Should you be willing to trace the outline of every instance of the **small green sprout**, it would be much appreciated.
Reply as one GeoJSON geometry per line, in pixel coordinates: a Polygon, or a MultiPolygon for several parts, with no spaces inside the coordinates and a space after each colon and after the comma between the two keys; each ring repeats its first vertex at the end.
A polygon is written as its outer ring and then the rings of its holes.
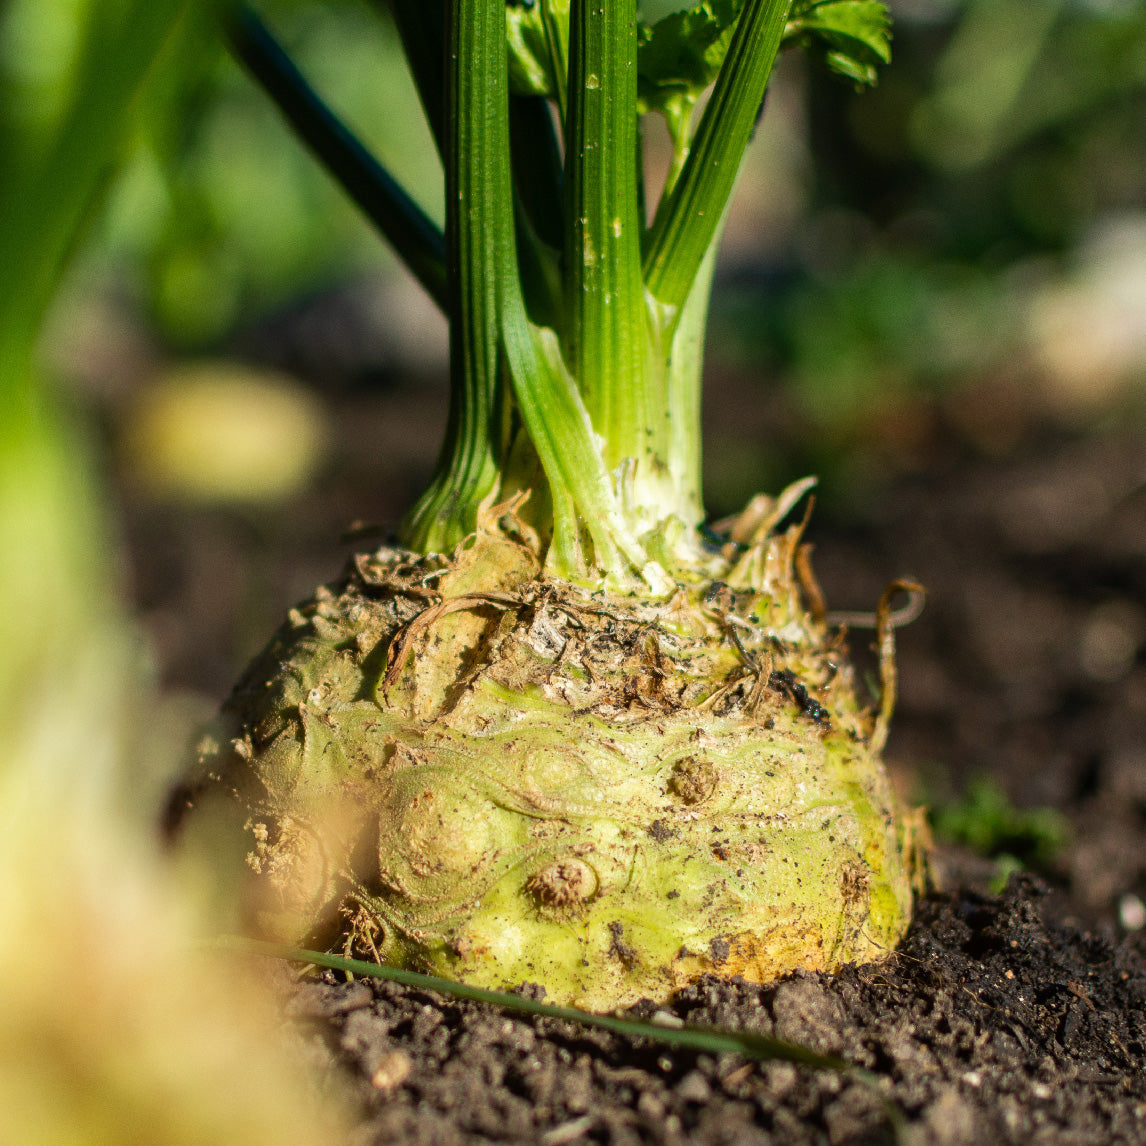
{"type": "Polygon", "coordinates": [[[930,817],[937,840],[961,845],[998,862],[1002,881],[1013,871],[1025,868],[1041,872],[1050,871],[1069,842],[1069,826],[1064,816],[1054,808],[1042,806],[1027,808],[1016,807],[998,782],[988,776],[978,775],[970,781],[963,796],[954,802],[937,805],[930,817]]]}

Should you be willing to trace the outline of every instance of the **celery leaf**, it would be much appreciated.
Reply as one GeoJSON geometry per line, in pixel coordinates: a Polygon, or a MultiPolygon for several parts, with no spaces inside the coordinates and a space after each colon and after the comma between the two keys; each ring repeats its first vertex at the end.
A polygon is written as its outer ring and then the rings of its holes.
{"type": "Polygon", "coordinates": [[[793,6],[785,36],[785,46],[797,44],[824,63],[832,71],[861,85],[876,84],[878,65],[890,62],[890,21],[886,6],[877,0],[797,0],[793,6]]]}
{"type": "Polygon", "coordinates": [[[510,87],[513,94],[550,97],[563,104],[568,64],[569,16],[570,0],[536,0],[531,4],[509,3],[506,10],[510,87]]]}
{"type": "Polygon", "coordinates": [[[725,56],[744,0],[705,0],[700,4],[669,15],[651,25],[642,23],[639,29],[638,64],[638,83],[642,110],[663,110],[668,104],[680,99],[694,101],[714,81],[725,56]]]}
{"type": "MultiPolygon", "coordinates": [[[[714,81],[724,59],[745,0],[704,0],[651,23],[641,21],[638,31],[638,75],[640,112],[659,110],[671,116],[689,108],[714,81]]],[[[861,85],[875,85],[878,67],[891,61],[888,8],[879,0],[794,0],[784,34],[783,47],[800,47],[836,73],[861,85]]],[[[514,93],[563,98],[567,55],[569,0],[534,0],[533,4],[512,0],[506,5],[511,86],[514,93]]]]}

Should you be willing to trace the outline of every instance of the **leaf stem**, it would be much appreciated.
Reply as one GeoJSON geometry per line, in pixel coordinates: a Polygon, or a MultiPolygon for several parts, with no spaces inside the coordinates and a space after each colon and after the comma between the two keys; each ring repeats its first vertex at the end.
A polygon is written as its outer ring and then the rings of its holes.
{"type": "Polygon", "coordinates": [[[698,524],[703,520],[702,477],[701,389],[705,331],[718,246],[715,240],[707,252],[685,303],[671,328],[671,339],[666,368],[669,442],[667,451],[678,503],[683,508],[682,519],[689,524],[698,524]]]}
{"type": "Polygon", "coordinates": [[[446,309],[446,261],[443,234],[408,194],[322,101],[272,34],[250,8],[241,4],[227,22],[228,39],[236,56],[276,104],[287,122],[383,235],[437,304],[446,309]]]}
{"type": "MultiPolygon", "coordinates": [[[[478,505],[498,482],[502,442],[494,440],[494,406],[499,390],[500,339],[498,287],[504,253],[513,251],[514,220],[509,185],[508,85],[503,0],[450,0],[447,21],[448,51],[446,73],[446,241],[449,263],[449,290],[451,399],[446,435],[433,482],[411,513],[404,530],[406,543],[424,551],[449,551],[475,528],[478,505]]],[[[516,257],[510,266],[516,282],[516,257]]]]}
{"type": "Polygon", "coordinates": [[[791,0],[747,0],[681,173],[670,195],[663,198],[648,241],[644,263],[645,285],[662,304],[674,311],[684,306],[706,254],[713,243],[733,187],[742,156],[751,137],[784,30],[791,0]]]}
{"type": "Polygon", "coordinates": [[[650,345],[641,274],[639,199],[634,155],[638,152],[636,0],[573,0],[570,16],[569,106],[566,127],[566,233],[565,264],[569,360],[594,427],[605,439],[605,461],[610,470],[629,457],[641,461],[664,442],[664,404],[650,369],[650,345]]]}

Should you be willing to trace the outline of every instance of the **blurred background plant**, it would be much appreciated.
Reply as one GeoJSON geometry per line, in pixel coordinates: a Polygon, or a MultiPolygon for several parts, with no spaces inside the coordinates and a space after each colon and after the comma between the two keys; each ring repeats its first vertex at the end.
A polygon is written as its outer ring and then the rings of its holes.
{"type": "Polygon", "coordinates": [[[1002,786],[991,776],[980,774],[971,778],[961,799],[939,802],[932,815],[933,828],[937,841],[961,845],[994,862],[996,869],[990,888],[999,893],[1012,872],[1024,870],[1051,876],[1069,841],[1070,827],[1065,815],[1050,807],[1017,808],[1011,801],[1002,786]]]}

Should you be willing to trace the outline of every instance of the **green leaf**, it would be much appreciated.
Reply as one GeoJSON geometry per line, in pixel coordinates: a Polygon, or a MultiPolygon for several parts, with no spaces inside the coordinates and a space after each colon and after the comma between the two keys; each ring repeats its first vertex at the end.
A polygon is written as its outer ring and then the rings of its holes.
{"type": "Polygon", "coordinates": [[[564,119],[568,65],[569,24],[570,0],[537,0],[533,4],[509,3],[506,8],[510,88],[512,94],[544,96],[557,101],[562,118],[564,119]]]}
{"type": "Polygon", "coordinates": [[[509,52],[509,68],[511,91],[515,94],[553,97],[556,90],[540,17],[540,9],[536,5],[532,7],[507,6],[507,32],[509,52]]]}
{"type": "Polygon", "coordinates": [[[641,111],[660,110],[680,100],[695,101],[709,85],[713,83],[728,50],[736,20],[744,6],[744,0],[705,0],[700,4],[669,15],[650,26],[643,23],[639,26],[638,71],[641,111]]]}
{"type": "Polygon", "coordinates": [[[648,324],[641,279],[641,234],[643,219],[638,212],[637,169],[633,159],[638,153],[635,0],[573,0],[570,31],[569,107],[565,133],[565,296],[569,310],[565,344],[569,362],[593,424],[605,440],[604,455],[609,471],[628,458],[663,470],[662,448],[666,440],[665,410],[659,384],[649,366],[648,324]]]}
{"type": "MultiPolygon", "coordinates": [[[[661,110],[682,98],[693,102],[714,80],[729,46],[735,22],[746,0],[707,0],[673,13],[651,24],[642,20],[638,22],[638,70],[641,111],[661,110]]],[[[507,10],[511,87],[515,94],[531,94],[557,98],[563,84],[567,60],[569,0],[540,0],[533,4],[510,3],[507,10]]]]}
{"type": "Polygon", "coordinates": [[[890,20],[886,5],[876,0],[796,0],[785,33],[784,46],[799,45],[834,72],[861,85],[876,84],[878,66],[890,62],[890,20]]]}
{"type": "MultiPolygon", "coordinates": [[[[714,82],[728,50],[737,20],[746,0],[705,0],[651,23],[639,21],[638,71],[640,112],[659,111],[678,117],[714,82]]],[[[876,0],[795,0],[784,36],[783,47],[801,46],[831,70],[863,85],[875,84],[877,66],[890,62],[890,20],[885,4],[876,0]]],[[[567,57],[569,0],[538,0],[534,4],[509,3],[507,12],[511,89],[515,93],[562,99],[567,57]]]]}
{"type": "Polygon", "coordinates": [[[405,543],[424,552],[448,552],[475,528],[479,505],[496,484],[499,476],[496,408],[500,366],[498,296],[503,257],[516,277],[517,261],[513,243],[514,221],[510,188],[508,95],[500,0],[448,0],[446,29],[448,40],[445,111],[447,310],[450,320],[450,405],[446,439],[432,483],[402,526],[405,543]]]}

